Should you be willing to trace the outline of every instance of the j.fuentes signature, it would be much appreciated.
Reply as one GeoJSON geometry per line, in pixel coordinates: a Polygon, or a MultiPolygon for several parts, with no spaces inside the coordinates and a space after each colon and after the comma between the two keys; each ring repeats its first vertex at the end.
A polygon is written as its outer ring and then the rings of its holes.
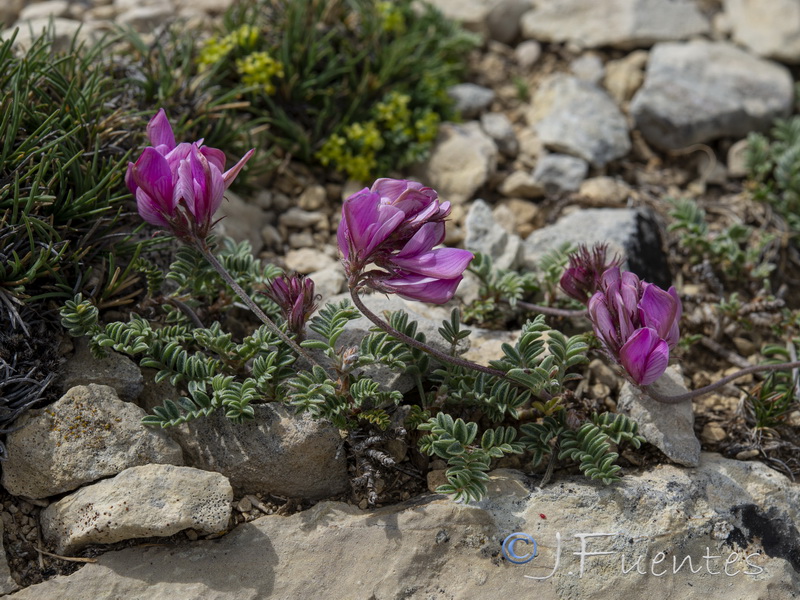
{"type": "MultiPolygon", "coordinates": [[[[711,554],[710,547],[706,547],[703,556],[673,555],[670,562],[665,552],[660,551],[648,559],[647,554],[628,556],[623,552],[612,551],[588,550],[589,542],[601,538],[612,538],[622,534],[614,533],[575,533],[572,538],[579,540],[580,550],[571,553],[579,559],[578,577],[583,577],[589,570],[587,558],[602,556],[619,555],[621,574],[631,573],[661,577],[683,571],[697,574],[704,570],[711,575],[723,575],[731,577],[741,574],[755,576],[762,572],[763,568],[750,561],[760,553],[751,553],[744,556],[732,551],[727,557],[711,554]]],[[[502,546],[503,556],[510,562],[521,565],[529,563],[538,556],[539,546],[534,538],[527,533],[515,532],[506,537],[502,546]]],[[[556,544],[555,563],[549,574],[541,576],[523,575],[527,578],[537,580],[545,580],[553,577],[560,567],[561,560],[562,540],[561,533],[557,532],[555,536],[556,544]]],[[[569,575],[575,575],[574,571],[569,571],[569,575]]]]}

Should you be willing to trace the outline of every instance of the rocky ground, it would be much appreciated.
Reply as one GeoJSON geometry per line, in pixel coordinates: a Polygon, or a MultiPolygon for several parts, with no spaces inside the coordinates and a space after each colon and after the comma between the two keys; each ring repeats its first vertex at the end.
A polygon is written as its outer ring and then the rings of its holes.
{"type": "MultiPolygon", "coordinates": [[[[609,489],[564,472],[543,488],[514,469],[496,471],[490,498],[472,507],[423,493],[439,484],[445,464],[422,464],[403,443],[391,451],[402,468],[379,483],[381,508],[367,510],[366,500],[349,490],[350,470],[340,435],[333,428],[270,406],[261,407],[256,423],[234,427],[222,419],[185,425],[168,435],[140,426],[141,416],[171,392],[122,356],[94,362],[80,343],[70,350],[58,403],[24,417],[25,428],[7,437],[10,459],[3,467],[3,538],[9,569],[0,568],[0,589],[16,598],[291,598],[304,596],[394,598],[488,598],[532,589],[547,599],[606,597],[610,588],[665,598],[669,589],[688,597],[790,598],[799,588],[798,488],[788,479],[800,472],[797,412],[782,438],[754,440],[742,411],[743,392],[733,385],[670,414],[668,428],[598,359],[589,366],[581,393],[634,415],[654,449],[625,455],[626,477],[609,489]],[[499,557],[502,538],[514,531],[529,532],[541,543],[542,561],[516,567],[499,557]],[[576,532],[613,533],[602,548],[615,557],[589,559],[593,572],[578,576],[576,532]],[[700,572],[677,570],[667,557],[668,577],[656,578],[659,551],[680,561],[689,555],[700,572]],[[546,583],[523,578],[548,575],[557,555],[556,531],[563,537],[562,565],[546,583]],[[622,572],[621,556],[644,556],[644,575],[622,572]]],[[[469,56],[470,82],[452,89],[464,121],[444,126],[430,159],[413,174],[454,204],[447,242],[489,254],[501,268],[536,269],[543,252],[563,242],[607,242],[644,278],[666,286],[674,280],[687,306],[686,325],[705,339],[681,355],[674,385],[696,388],[757,357],[763,334],[732,329],[719,333],[701,298],[715,293],[713,278],[689,269],[674,237],[666,233],[668,197],[694,197],[714,218],[712,231],[737,221],[763,228],[777,227],[767,207],[753,203],[744,187],[743,140],[794,109],[795,64],[800,63],[800,2],[775,0],[768,4],[745,0],[435,0],[442,11],[485,37],[484,47],[469,56]]],[[[260,256],[312,277],[327,300],[345,287],[334,244],[341,200],[363,185],[290,162],[266,188],[245,197],[230,195],[223,224],[229,236],[249,239],[260,256]]],[[[0,21],[37,28],[52,15],[57,36],[92,35],[118,22],[147,34],[177,16],[207,28],[227,2],[62,0],[34,3],[12,0],[0,7],[0,21]]],[[[480,331],[468,356],[486,363],[520,323],[510,320],[503,331],[480,331]]],[[[788,258],[779,297],[796,307],[797,266],[788,258]]],[[[431,329],[447,313],[393,299],[431,329]]],[[[464,301],[475,297],[477,282],[467,279],[459,292],[464,301]]]]}

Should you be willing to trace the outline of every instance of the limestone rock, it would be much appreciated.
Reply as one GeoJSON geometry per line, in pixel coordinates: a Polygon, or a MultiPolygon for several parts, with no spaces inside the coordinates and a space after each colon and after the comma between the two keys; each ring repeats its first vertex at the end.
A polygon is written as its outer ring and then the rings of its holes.
{"type": "Polygon", "coordinates": [[[513,127],[507,116],[503,113],[495,112],[490,112],[482,115],[480,119],[481,126],[486,134],[493,139],[501,153],[507,156],[512,157],[516,156],[519,146],[513,127]]]}
{"type": "Polygon", "coordinates": [[[227,479],[219,474],[186,467],[154,464],[129,468],[110,479],[85,487],[50,505],[41,514],[43,537],[61,553],[72,553],[90,544],[106,544],[131,539],[147,537],[166,537],[188,528],[204,534],[218,533],[227,529],[230,516],[233,491],[227,479]]]}
{"type": "Polygon", "coordinates": [[[540,157],[532,176],[536,185],[545,190],[546,194],[556,194],[578,190],[588,172],[589,166],[587,162],[581,158],[557,153],[552,153],[540,157]]]}
{"type": "Polygon", "coordinates": [[[522,42],[515,48],[514,55],[521,69],[528,70],[534,66],[541,56],[542,50],[540,44],[534,40],[527,40],[522,42]]]}
{"type": "Polygon", "coordinates": [[[74,355],[68,359],[62,371],[60,382],[63,390],[66,391],[76,386],[94,384],[111,386],[122,401],[131,402],[137,399],[143,388],[143,378],[140,368],[127,356],[108,350],[106,357],[99,359],[93,356],[85,339],[75,341],[76,350],[74,355]]]}
{"type": "Polygon", "coordinates": [[[521,17],[532,7],[532,0],[500,0],[488,13],[485,20],[490,38],[504,44],[511,45],[519,38],[521,29],[520,24],[521,17]]]}
{"type": "Polygon", "coordinates": [[[321,270],[339,267],[335,260],[316,248],[301,248],[301,249],[291,250],[287,252],[285,258],[286,268],[301,274],[307,274],[321,270]]]}
{"type": "Polygon", "coordinates": [[[546,79],[537,90],[527,117],[529,124],[534,127],[543,144],[553,150],[580,157],[597,167],[601,167],[611,161],[626,155],[631,150],[626,120],[614,102],[605,91],[592,84],[572,76],[557,74],[546,79]]]}
{"type": "Polygon", "coordinates": [[[517,235],[511,234],[495,221],[491,208],[485,201],[478,199],[471,206],[465,222],[466,232],[464,247],[473,252],[480,252],[487,255],[492,259],[494,267],[498,269],[515,269],[520,258],[522,240],[517,235]]]}
{"type": "Polygon", "coordinates": [[[534,9],[523,15],[521,23],[524,37],[544,42],[570,42],[581,47],[593,48],[607,46],[624,49],[647,47],[657,42],[685,39],[709,32],[711,26],[692,0],[605,0],[601,3],[594,0],[540,0],[534,9]]]}
{"type": "MultiPolygon", "coordinates": [[[[695,467],[699,464],[701,447],[693,429],[694,421],[692,402],[688,401],[677,404],[666,404],[654,401],[638,388],[626,381],[620,393],[617,407],[618,411],[628,416],[639,425],[639,432],[647,441],[660,449],[668,458],[684,466],[695,467]]],[[[683,394],[688,391],[683,382],[679,369],[672,365],[652,386],[658,393],[668,396],[683,394]]]]}
{"type": "Polygon", "coordinates": [[[608,62],[605,66],[604,86],[615,101],[620,104],[631,99],[635,93],[641,86],[644,80],[644,69],[648,59],[648,53],[642,49],[631,53],[622,58],[608,62]]]}
{"type": "Polygon", "coordinates": [[[648,143],[665,150],[673,150],[723,137],[744,137],[750,132],[768,129],[775,118],[789,115],[793,98],[793,85],[791,75],[785,67],[753,56],[731,44],[698,40],[687,43],[666,43],[657,45],[652,49],[644,84],[635,95],[631,104],[631,113],[648,143]]]}
{"type": "Polygon", "coordinates": [[[93,31],[91,27],[73,19],[44,17],[19,23],[17,27],[13,27],[0,32],[0,39],[9,39],[17,28],[19,30],[14,41],[14,48],[23,51],[31,47],[35,40],[46,34],[52,39],[52,52],[65,52],[69,50],[74,40],[77,44],[90,41],[93,37],[93,31]]]}
{"type": "Polygon", "coordinates": [[[215,233],[219,236],[226,235],[238,242],[246,240],[250,242],[253,253],[257,255],[263,247],[264,242],[260,232],[268,223],[267,215],[263,210],[253,204],[247,203],[239,196],[228,189],[225,194],[225,198],[217,214],[221,219],[215,228],[215,233]]]}
{"type": "Polygon", "coordinates": [[[442,199],[458,204],[471,199],[476,191],[487,182],[490,175],[495,172],[498,153],[498,147],[491,138],[485,134],[477,122],[469,122],[463,125],[445,124],[440,127],[439,139],[432,151],[427,166],[427,173],[423,181],[429,182],[430,186],[437,190],[442,199]]]}
{"type": "Polygon", "coordinates": [[[507,197],[530,198],[530,199],[543,197],[545,193],[544,187],[534,179],[533,175],[524,171],[512,171],[503,181],[499,188],[500,193],[507,197]]]}
{"type": "Polygon", "coordinates": [[[485,31],[485,20],[491,8],[491,3],[498,0],[431,0],[429,3],[437,9],[446,17],[460,23],[467,29],[471,31],[480,32],[485,31]]]}
{"type": "Polygon", "coordinates": [[[25,21],[39,19],[48,19],[50,16],[58,18],[68,16],[69,2],[66,0],[46,0],[46,1],[26,6],[19,12],[19,21],[25,21]]]}
{"type": "Polygon", "coordinates": [[[5,550],[3,544],[4,525],[2,520],[0,518],[0,595],[9,594],[19,589],[20,586],[16,583],[12,577],[5,550]]]}
{"type": "Polygon", "coordinates": [[[174,17],[174,9],[170,3],[148,6],[136,6],[118,15],[116,20],[119,25],[130,27],[136,31],[141,32],[149,32],[162,25],[174,17]]]}
{"type": "Polygon", "coordinates": [[[477,117],[490,106],[495,97],[495,92],[488,88],[471,83],[462,83],[450,87],[447,92],[450,97],[454,99],[455,103],[455,109],[466,119],[477,117]]]}
{"type": "MultiPolygon", "coordinates": [[[[800,488],[765,465],[725,459],[715,454],[703,454],[696,470],[664,465],[625,475],[620,483],[606,486],[579,476],[561,476],[543,489],[517,471],[499,470],[490,473],[489,496],[479,503],[457,504],[441,496],[426,496],[402,504],[366,511],[339,502],[323,502],[289,517],[269,516],[242,525],[218,540],[192,543],[181,547],[141,547],[106,553],[71,576],[60,576],[11,595],[10,600],[117,600],[121,598],[146,598],[150,600],[260,600],[266,598],[406,598],[420,600],[448,598],[478,600],[535,597],[540,600],[619,598],[664,598],[665,590],[680,590],[682,600],[722,600],[740,598],[774,600],[794,598],[800,583],[797,561],[800,488]],[[538,555],[526,564],[512,564],[502,556],[502,542],[515,531],[531,536],[538,544],[538,555]]],[[[517,556],[529,554],[529,546],[516,543],[517,556]]]]}
{"type": "Polygon", "coordinates": [[[232,422],[219,410],[207,418],[194,420],[173,429],[172,434],[184,450],[188,465],[201,469],[220,473],[228,478],[237,495],[261,492],[287,497],[315,499],[335,495],[348,489],[346,462],[338,430],[325,421],[312,419],[309,415],[296,415],[284,405],[273,403],[254,406],[255,416],[254,420],[238,424],[232,422]]]}
{"type": "Polygon", "coordinates": [[[596,203],[613,204],[625,204],[633,191],[629,185],[622,180],[607,176],[588,178],[580,184],[579,195],[596,203]]]}
{"type": "Polygon", "coordinates": [[[795,0],[772,0],[768,2],[757,0],[724,0],[725,14],[732,28],[734,41],[742,44],[760,56],[791,63],[800,63],[800,3],[795,0]]]}
{"type": "Polygon", "coordinates": [[[57,402],[43,409],[27,412],[15,424],[21,428],[8,435],[7,444],[9,457],[3,466],[2,484],[11,494],[33,498],[43,498],[75,489],[84,484],[117,474],[130,467],[154,463],[183,465],[181,449],[160,430],[147,427],[140,423],[146,412],[137,406],[120,400],[112,387],[91,384],[72,388],[57,402]]]}
{"type": "Polygon", "coordinates": [[[652,213],[646,209],[622,209],[601,208],[580,210],[560,218],[555,224],[535,231],[526,239],[523,248],[522,264],[525,268],[535,270],[542,255],[566,242],[570,242],[575,246],[581,244],[608,243],[610,257],[616,254],[623,258],[623,267],[634,272],[645,280],[665,288],[669,287],[671,280],[666,260],[661,247],[661,235],[652,213]]]}
{"type": "Polygon", "coordinates": [[[307,275],[315,282],[315,292],[321,296],[323,302],[334,296],[338,295],[344,289],[346,282],[346,278],[342,265],[337,262],[318,270],[314,271],[307,275]]]}

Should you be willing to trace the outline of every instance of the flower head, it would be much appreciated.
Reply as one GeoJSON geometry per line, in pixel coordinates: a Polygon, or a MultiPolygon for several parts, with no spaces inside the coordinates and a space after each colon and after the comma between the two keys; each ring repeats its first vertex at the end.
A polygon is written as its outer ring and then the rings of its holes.
{"type": "Polygon", "coordinates": [[[444,221],[450,210],[449,202],[440,203],[436,191],[417,182],[391,179],[378,179],[370,189],[366,188],[346,199],[343,206],[342,221],[338,233],[338,243],[348,277],[353,285],[366,284],[380,291],[396,293],[405,298],[442,304],[451,299],[473,254],[465,250],[446,248],[433,249],[445,239],[444,221]],[[380,270],[363,271],[369,263],[377,266],[380,270]]]}
{"type": "Polygon", "coordinates": [[[607,244],[596,244],[590,249],[585,245],[581,244],[577,252],[572,253],[569,257],[569,266],[561,277],[560,284],[563,291],[569,296],[585,304],[594,293],[599,290],[602,274],[610,268],[619,266],[621,261],[618,256],[610,260],[607,258],[608,250],[607,244]]]}
{"type": "Polygon", "coordinates": [[[599,288],[588,302],[588,309],[595,333],[609,354],[623,366],[633,381],[639,385],[648,385],[660,377],[666,368],[670,350],[674,349],[679,339],[678,323],[682,313],[681,303],[673,286],[667,292],[653,284],[641,282],[635,274],[628,272],[621,273],[619,267],[615,266],[605,271],[600,280],[599,288]]]}
{"type": "Polygon", "coordinates": [[[317,301],[320,297],[315,295],[315,289],[313,279],[296,276],[281,276],[274,279],[269,287],[262,293],[278,305],[287,324],[289,331],[295,333],[299,339],[303,337],[305,324],[317,307],[317,301]]]}
{"type": "Polygon", "coordinates": [[[221,150],[204,146],[201,141],[177,144],[164,110],[160,109],[147,125],[147,133],[152,145],[146,148],[135,163],[129,163],[125,178],[127,186],[136,197],[138,210],[143,219],[149,223],[168,229],[183,240],[204,239],[213,225],[213,216],[220,207],[224,193],[255,151],[251,149],[235,166],[224,172],[226,158],[221,150]]]}

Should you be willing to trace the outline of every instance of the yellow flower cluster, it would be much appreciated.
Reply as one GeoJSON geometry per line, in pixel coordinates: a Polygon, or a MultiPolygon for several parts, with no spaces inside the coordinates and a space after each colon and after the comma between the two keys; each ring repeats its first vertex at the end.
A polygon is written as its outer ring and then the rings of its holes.
{"type": "Polygon", "coordinates": [[[394,33],[399,35],[405,33],[406,29],[405,19],[402,12],[393,2],[386,1],[382,1],[377,3],[377,10],[381,20],[381,26],[384,31],[388,33],[394,33]]]}
{"type": "Polygon", "coordinates": [[[273,78],[282,78],[284,74],[283,64],[275,59],[265,52],[253,52],[247,56],[236,61],[236,67],[241,79],[242,83],[247,86],[260,86],[266,95],[272,95],[275,91],[275,86],[273,82],[273,78]]]}
{"type": "Polygon", "coordinates": [[[201,68],[210,67],[224,59],[235,47],[246,51],[254,48],[258,40],[259,32],[257,28],[249,25],[243,25],[229,34],[223,37],[212,36],[204,44],[201,50],[197,61],[201,68]]]}
{"type": "Polygon", "coordinates": [[[390,92],[383,102],[376,103],[375,109],[378,120],[383,123],[384,128],[391,131],[400,132],[410,137],[413,133],[411,126],[411,112],[408,106],[411,100],[410,96],[396,92],[390,92]]]}
{"type": "Polygon", "coordinates": [[[329,137],[316,156],[324,166],[332,164],[346,172],[350,178],[360,181],[367,181],[377,166],[377,158],[376,153],[382,148],[384,143],[375,120],[361,123],[354,123],[344,127],[342,131],[343,135],[334,134],[329,137]]]}

